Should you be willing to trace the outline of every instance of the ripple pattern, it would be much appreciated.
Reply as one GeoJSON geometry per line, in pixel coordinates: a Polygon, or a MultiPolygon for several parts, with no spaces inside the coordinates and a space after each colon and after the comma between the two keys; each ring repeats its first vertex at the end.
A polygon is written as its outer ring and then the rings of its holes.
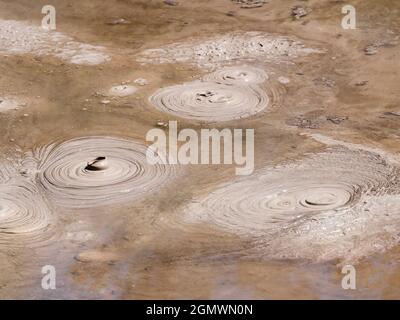
{"type": "Polygon", "coordinates": [[[154,155],[154,162],[159,161],[154,165],[148,164],[146,157],[147,147],[134,141],[110,137],[83,137],[64,142],[59,145],[50,147],[40,164],[38,178],[40,183],[48,193],[50,198],[58,205],[70,208],[83,208],[111,204],[122,201],[133,200],[140,196],[156,189],[174,175],[175,167],[162,161],[162,157],[154,155]]]}
{"type": "Polygon", "coordinates": [[[39,189],[33,184],[21,179],[13,179],[5,183],[0,185],[0,246],[12,247],[15,246],[27,246],[32,247],[41,243],[50,238],[51,230],[53,222],[53,217],[46,201],[41,195],[39,189]]]}
{"type": "Polygon", "coordinates": [[[207,82],[197,81],[195,82],[163,88],[158,91],[150,97],[150,103],[155,106],[158,110],[183,118],[191,119],[209,122],[220,121],[227,121],[249,117],[262,111],[267,108],[269,101],[268,95],[259,87],[255,85],[248,86],[220,84],[213,82],[207,82]]]}
{"type": "Polygon", "coordinates": [[[389,165],[379,156],[366,152],[353,152],[341,147],[337,147],[328,152],[316,155],[299,162],[262,170],[253,176],[224,185],[205,198],[189,205],[186,209],[186,218],[190,221],[201,220],[210,222],[220,227],[246,235],[253,236],[264,236],[268,233],[277,231],[291,226],[298,221],[311,218],[318,219],[319,214],[329,212],[342,212],[352,207],[358,203],[361,196],[381,196],[389,192],[390,183],[395,169],[389,165]]]}
{"type": "Polygon", "coordinates": [[[216,71],[215,72],[205,76],[203,79],[205,81],[214,82],[222,84],[234,85],[232,84],[240,85],[244,85],[257,84],[264,83],[268,78],[268,76],[264,70],[262,69],[250,66],[233,66],[231,67],[226,67],[216,71]]]}

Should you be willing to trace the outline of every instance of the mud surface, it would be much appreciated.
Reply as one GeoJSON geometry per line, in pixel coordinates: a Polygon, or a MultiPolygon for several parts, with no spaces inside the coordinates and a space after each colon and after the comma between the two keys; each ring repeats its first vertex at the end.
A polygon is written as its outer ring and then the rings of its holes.
{"type": "Polygon", "coordinates": [[[52,1],[57,11],[57,31],[41,29],[41,8],[47,3],[19,0],[0,3],[0,298],[92,298],[103,299],[196,298],[313,299],[336,298],[400,298],[399,237],[400,218],[399,90],[400,2],[391,0],[352,1],[357,11],[357,30],[343,30],[341,25],[343,1],[232,1],[228,0],[180,1],[174,6],[159,0],[102,1],[84,0],[78,4],[59,0],[52,1]],[[255,128],[255,171],[251,176],[237,177],[233,165],[171,165],[164,161],[153,167],[146,160],[146,132],[174,119],[182,129],[255,128]],[[357,291],[341,289],[341,266],[352,263],[357,269],[357,291]],[[42,290],[42,269],[47,264],[57,269],[57,290],[42,290]]]}

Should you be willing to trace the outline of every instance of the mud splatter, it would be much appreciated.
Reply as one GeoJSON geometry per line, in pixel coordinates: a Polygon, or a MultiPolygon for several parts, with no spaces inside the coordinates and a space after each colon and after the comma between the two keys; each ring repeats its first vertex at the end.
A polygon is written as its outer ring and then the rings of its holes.
{"type": "Polygon", "coordinates": [[[9,20],[0,20],[0,54],[7,55],[13,55],[32,54],[36,56],[42,56],[51,55],[74,64],[91,65],[95,65],[103,63],[111,59],[105,52],[105,48],[100,46],[95,46],[75,41],[71,38],[59,32],[48,31],[40,27],[30,25],[24,22],[9,20]]]}
{"type": "Polygon", "coordinates": [[[231,0],[234,2],[239,5],[240,5],[241,8],[249,9],[254,8],[258,8],[263,6],[266,2],[266,0],[231,0]]]}
{"type": "Polygon", "coordinates": [[[143,63],[188,63],[193,64],[201,68],[211,68],[225,64],[231,61],[246,60],[253,60],[257,59],[277,63],[290,60],[297,57],[315,53],[321,53],[324,51],[308,48],[299,41],[260,32],[236,32],[229,34],[219,36],[206,40],[199,40],[173,44],[157,49],[150,49],[141,53],[137,60],[143,63]]]}

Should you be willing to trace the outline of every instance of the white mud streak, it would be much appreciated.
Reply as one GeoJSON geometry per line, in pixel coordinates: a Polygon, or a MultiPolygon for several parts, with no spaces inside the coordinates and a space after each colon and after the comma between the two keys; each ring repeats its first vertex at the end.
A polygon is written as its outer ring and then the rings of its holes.
{"type": "Polygon", "coordinates": [[[90,65],[95,65],[103,63],[109,60],[109,56],[105,52],[105,48],[100,46],[95,46],[75,41],[71,38],[59,32],[52,31],[48,31],[38,26],[32,26],[24,22],[9,20],[0,20],[0,54],[7,55],[13,55],[32,54],[36,56],[42,56],[51,55],[73,64],[90,65]]]}
{"type": "Polygon", "coordinates": [[[27,105],[26,103],[19,101],[13,98],[4,97],[0,97],[0,113],[5,112],[12,110],[16,110],[19,109],[19,108],[27,105]]]}
{"type": "Polygon", "coordinates": [[[299,42],[285,37],[281,37],[259,32],[237,32],[216,37],[203,41],[199,40],[195,41],[171,44],[157,49],[150,49],[142,52],[137,60],[143,63],[188,63],[193,64],[200,68],[204,67],[208,68],[217,66],[231,61],[259,59],[261,61],[276,62],[289,61],[294,58],[307,55],[313,53],[320,53],[321,51],[308,48],[303,44],[299,42]]]}
{"type": "Polygon", "coordinates": [[[149,98],[149,102],[159,110],[183,118],[208,122],[227,121],[250,117],[266,109],[269,103],[269,98],[267,94],[258,84],[266,81],[268,77],[262,69],[254,68],[245,66],[239,67],[224,68],[204,77],[202,81],[196,81],[160,89],[149,98]]]}
{"type": "Polygon", "coordinates": [[[115,86],[111,88],[108,92],[109,97],[110,96],[119,97],[124,97],[132,95],[135,93],[136,93],[137,89],[136,87],[128,85],[118,85],[120,86],[115,86]]]}
{"type": "Polygon", "coordinates": [[[9,99],[0,97],[0,112],[5,112],[14,109],[18,107],[18,103],[14,100],[9,99]]]}
{"type": "Polygon", "coordinates": [[[111,137],[84,137],[64,142],[56,146],[52,145],[41,151],[41,161],[39,167],[38,180],[55,204],[69,208],[84,208],[117,203],[123,201],[132,201],[141,196],[157,190],[174,175],[176,171],[174,166],[162,162],[163,157],[154,155],[152,160],[161,164],[150,165],[146,158],[147,147],[137,142],[111,137]]]}
{"type": "Polygon", "coordinates": [[[6,249],[13,247],[23,247],[21,246],[33,247],[41,245],[51,238],[52,233],[51,231],[54,221],[52,214],[45,199],[42,197],[40,192],[35,185],[22,178],[14,178],[4,183],[0,184],[0,251],[3,247],[6,249]]]}
{"type": "Polygon", "coordinates": [[[253,176],[222,186],[205,198],[193,203],[186,208],[185,215],[187,221],[205,221],[224,229],[253,239],[264,256],[280,258],[296,258],[316,260],[344,259],[348,260],[356,259],[394,245],[398,240],[397,230],[400,226],[400,196],[399,169],[388,162],[378,154],[360,150],[353,150],[340,146],[334,146],[325,152],[294,163],[260,170],[253,176]]]}

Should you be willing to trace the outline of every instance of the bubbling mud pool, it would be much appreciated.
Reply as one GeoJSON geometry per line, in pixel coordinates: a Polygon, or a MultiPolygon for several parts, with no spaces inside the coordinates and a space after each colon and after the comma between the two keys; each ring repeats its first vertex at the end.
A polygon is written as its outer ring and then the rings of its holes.
{"type": "Polygon", "coordinates": [[[150,103],[159,110],[183,118],[209,122],[216,121],[228,121],[236,119],[246,118],[256,114],[266,109],[269,103],[269,98],[267,94],[258,84],[266,81],[268,77],[266,73],[261,69],[253,67],[243,66],[224,68],[206,76],[201,80],[160,89],[149,98],[150,103]]]}
{"type": "Polygon", "coordinates": [[[110,137],[96,137],[84,137],[70,140],[57,145],[51,145],[41,151],[43,155],[39,165],[38,182],[45,189],[51,200],[59,206],[70,208],[81,208],[112,204],[123,201],[132,201],[145,194],[160,187],[176,174],[176,167],[163,162],[162,158],[153,153],[149,155],[156,164],[152,165],[148,164],[146,157],[147,147],[139,142],[110,137]]]}
{"type": "Polygon", "coordinates": [[[300,19],[292,19],[291,5],[274,1],[254,10],[243,9],[227,0],[205,1],[202,5],[180,0],[175,7],[160,1],[110,1],[101,6],[89,0],[79,6],[57,2],[57,33],[40,29],[40,4],[19,3],[0,3],[5,19],[31,19],[0,23],[1,96],[15,102],[0,104],[2,136],[1,154],[11,159],[58,136],[82,137],[45,146],[31,159],[16,161],[0,170],[0,296],[23,298],[199,298],[299,298],[349,297],[353,293],[341,289],[342,276],[333,258],[355,263],[358,258],[368,257],[357,265],[357,289],[353,297],[388,297],[388,288],[398,297],[398,254],[387,250],[399,242],[399,209],[398,166],[378,152],[333,144],[322,152],[305,154],[322,148],[314,140],[298,138],[297,133],[315,132],[396,150],[396,117],[379,118],[381,113],[396,109],[396,78],[391,72],[396,64],[396,44],[380,47],[372,57],[364,55],[363,48],[383,35],[394,37],[399,30],[393,2],[356,1],[359,32],[340,32],[341,4],[328,1],[306,4],[313,11],[300,19]],[[166,129],[169,118],[176,118],[188,127],[200,130],[203,122],[242,120],[223,124],[228,128],[255,128],[255,163],[258,170],[248,177],[234,178],[230,166],[190,166],[175,180],[177,168],[167,165],[151,169],[139,148],[150,124],[166,129]],[[151,105],[142,100],[165,86],[176,87],[172,105],[151,105]],[[287,117],[315,115],[324,121],[317,129],[286,127],[287,117]],[[41,267],[48,264],[57,267],[57,290],[43,291],[40,285],[41,267]],[[369,271],[380,285],[365,283],[366,259],[374,262],[382,256],[385,262],[369,271]],[[133,143],[111,143],[109,137],[125,135],[141,139],[133,143]],[[347,117],[344,122],[325,121],[326,116],[347,117]],[[35,220],[37,207],[43,207],[42,224],[35,220]],[[11,110],[25,106],[22,99],[27,99],[30,108],[16,112],[11,110]],[[76,67],[69,64],[104,64],[96,67],[76,67]],[[107,134],[94,142],[92,134],[107,134]],[[48,242],[55,228],[57,241],[48,242]],[[17,244],[25,245],[26,250],[14,249],[17,244]],[[38,249],[31,250],[30,236],[38,249]],[[325,77],[330,83],[313,82],[325,77]],[[189,108],[182,104],[193,100],[189,108]],[[279,164],[264,168],[265,163],[279,164]],[[9,231],[1,233],[3,224],[9,231]],[[29,99],[41,96],[35,103],[29,99]],[[131,81],[140,78],[148,81],[131,81]]]}

